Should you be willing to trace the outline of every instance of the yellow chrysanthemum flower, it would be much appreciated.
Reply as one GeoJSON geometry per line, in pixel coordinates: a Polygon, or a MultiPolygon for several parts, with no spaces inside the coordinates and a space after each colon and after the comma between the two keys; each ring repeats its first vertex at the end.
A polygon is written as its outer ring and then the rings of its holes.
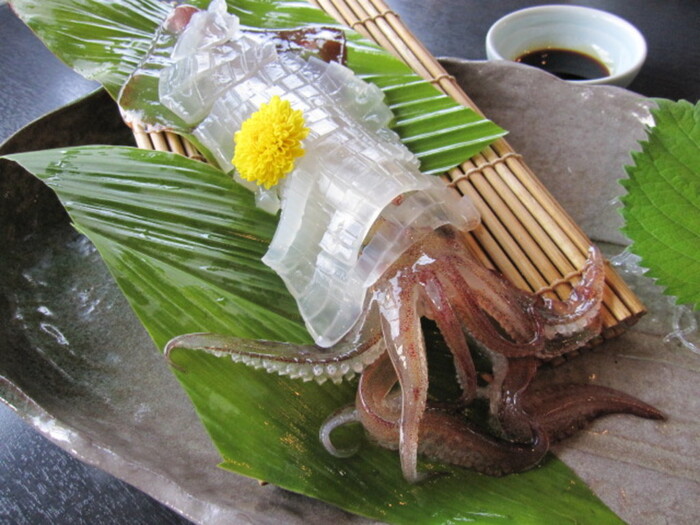
{"type": "Polygon", "coordinates": [[[267,189],[275,185],[294,168],[295,160],[305,154],[300,142],[308,135],[309,129],[305,127],[302,110],[293,110],[289,102],[275,95],[268,104],[264,104],[242,124],[241,129],[234,135],[235,151],[232,163],[242,178],[249,181],[253,181],[267,189]]]}

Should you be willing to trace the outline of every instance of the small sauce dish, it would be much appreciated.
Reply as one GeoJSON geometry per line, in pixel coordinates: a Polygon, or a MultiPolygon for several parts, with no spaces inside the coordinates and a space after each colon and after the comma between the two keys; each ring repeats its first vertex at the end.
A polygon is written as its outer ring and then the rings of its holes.
{"type": "Polygon", "coordinates": [[[579,84],[604,84],[626,87],[634,80],[646,58],[647,48],[645,39],[635,27],[620,17],[601,10],[579,6],[559,5],[545,5],[515,11],[501,18],[489,29],[486,39],[486,52],[488,60],[510,60],[536,66],[569,81],[579,84]]]}

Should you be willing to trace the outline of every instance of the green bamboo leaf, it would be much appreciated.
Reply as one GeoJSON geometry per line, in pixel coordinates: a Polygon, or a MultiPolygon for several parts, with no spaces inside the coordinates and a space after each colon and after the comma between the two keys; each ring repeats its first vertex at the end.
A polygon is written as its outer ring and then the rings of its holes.
{"type": "Polygon", "coordinates": [[[700,103],[692,104],[686,101],[658,100],[659,107],[652,112],[656,124],[648,130],[648,140],[642,143],[642,151],[633,153],[634,166],[627,166],[629,178],[621,182],[628,192],[621,200],[624,206],[621,211],[626,223],[622,231],[632,240],[631,250],[642,258],[642,265],[649,269],[649,276],[657,279],[658,284],[666,288],[666,293],[676,297],[678,302],[692,304],[696,310],[700,308],[700,103]]]}
{"type": "MultiPolygon", "coordinates": [[[[17,158],[27,170],[39,174],[57,192],[76,225],[98,248],[110,268],[120,268],[115,276],[128,297],[157,296],[162,302],[152,300],[154,311],[142,312],[149,319],[146,326],[175,313],[159,313],[154,310],[169,304],[167,287],[157,285],[162,275],[172,275],[173,282],[180,283],[188,297],[190,310],[209,311],[220,330],[252,338],[266,338],[304,342],[309,340],[293,299],[275,273],[261,263],[260,259],[265,252],[277,224],[274,217],[255,208],[252,194],[211,166],[174,154],[126,148],[96,146],[25,154],[17,158]]],[[[180,331],[199,331],[197,313],[190,322],[187,312],[182,312],[180,331]]],[[[149,330],[160,347],[174,334],[170,331],[149,330]]],[[[145,302],[138,299],[137,309],[145,302]]]]}
{"type": "MultiPolygon", "coordinates": [[[[124,99],[149,123],[167,125],[196,143],[183,123],[170,112],[157,103],[157,77],[153,75],[162,67],[174,42],[160,35],[156,47],[153,43],[158,28],[170,12],[171,6],[157,0],[119,0],[108,2],[92,0],[12,0],[13,9],[59,58],[88,78],[100,81],[115,99],[137,68],[146,65],[146,72],[126,91],[124,99]],[[155,59],[143,63],[152,47],[157,48],[155,59]],[[138,85],[136,95],[132,90],[138,85]]],[[[422,172],[434,174],[442,173],[474,155],[506,132],[474,111],[458,104],[412,72],[404,63],[350,29],[344,28],[348,39],[348,64],[359,76],[375,83],[384,90],[388,104],[396,116],[396,128],[406,144],[420,158],[422,172]]],[[[237,15],[244,26],[273,29],[316,25],[339,26],[336,22],[322,11],[302,2],[283,0],[258,1],[228,0],[229,11],[237,15]]],[[[189,3],[204,8],[209,4],[209,0],[197,0],[189,3]]]]}
{"type": "Polygon", "coordinates": [[[37,35],[49,49],[68,65],[87,78],[100,82],[114,99],[130,74],[138,65],[147,51],[156,30],[171,8],[165,3],[154,0],[121,0],[117,2],[98,2],[91,0],[50,1],[34,0],[18,0],[11,2],[13,10],[37,35]]]}
{"type": "MultiPolygon", "coordinates": [[[[256,210],[251,196],[210,166],[172,154],[119,147],[96,146],[8,155],[42,180],[57,193],[77,228],[92,240],[149,333],[160,348],[172,337],[188,331],[213,331],[241,336],[295,341],[308,340],[294,305],[280,281],[259,260],[274,230],[273,218],[256,210]]],[[[179,349],[172,354],[177,375],[222,456],[224,468],[329,502],[356,513],[392,523],[453,523],[459,521],[486,523],[620,523],[617,519],[563,463],[551,458],[534,471],[502,478],[490,478],[461,469],[426,463],[421,468],[445,474],[412,486],[403,480],[397,453],[366,443],[357,427],[338,437],[341,443],[363,442],[360,453],[349,459],[333,458],[322,448],[317,432],[327,415],[353,401],[356,384],[303,383],[243,366],[227,359],[179,349]]],[[[453,369],[437,366],[437,381],[454,382],[453,369]]]]}

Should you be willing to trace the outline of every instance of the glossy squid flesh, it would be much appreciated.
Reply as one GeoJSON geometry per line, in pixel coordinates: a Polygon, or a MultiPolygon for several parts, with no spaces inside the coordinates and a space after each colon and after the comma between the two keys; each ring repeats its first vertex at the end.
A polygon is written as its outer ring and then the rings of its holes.
{"type": "Polygon", "coordinates": [[[540,462],[553,442],[567,437],[596,417],[613,413],[627,413],[656,420],[664,417],[657,409],[621,392],[595,385],[549,385],[536,390],[531,386],[541,363],[586,344],[600,333],[599,313],[603,292],[604,270],[601,254],[593,248],[567,301],[552,300],[520,290],[496,272],[486,269],[472,256],[456,230],[445,225],[406,250],[371,289],[362,319],[345,338],[329,349],[263,341],[251,341],[212,334],[190,334],[173,339],[166,348],[166,354],[175,348],[195,348],[230,357],[269,371],[306,379],[339,381],[361,372],[355,406],[343,408],[327,420],[319,433],[329,452],[343,456],[348,452],[334,448],[330,433],[340,425],[359,421],[371,438],[382,446],[398,449],[403,473],[409,482],[421,479],[417,464],[419,454],[442,462],[465,466],[493,476],[529,469],[540,462]],[[452,355],[461,394],[453,403],[438,403],[428,398],[428,358],[421,325],[423,316],[434,321],[452,355]],[[465,416],[465,409],[480,398],[488,402],[489,422],[477,426],[465,416]],[[472,352],[478,352],[490,361],[492,381],[480,386],[472,352]]]}

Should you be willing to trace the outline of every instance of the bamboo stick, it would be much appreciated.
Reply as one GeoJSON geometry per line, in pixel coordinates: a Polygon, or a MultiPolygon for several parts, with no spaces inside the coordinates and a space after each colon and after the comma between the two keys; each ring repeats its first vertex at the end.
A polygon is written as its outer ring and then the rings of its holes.
{"type": "Polygon", "coordinates": [[[177,153],[184,156],[187,156],[187,153],[184,147],[181,137],[171,132],[164,132],[165,138],[167,142],[170,151],[177,153]]]}
{"type": "Polygon", "coordinates": [[[189,140],[183,138],[182,140],[187,156],[194,159],[199,161],[206,162],[206,160],[192,144],[189,140]]]}
{"type": "Polygon", "coordinates": [[[149,132],[148,135],[153,145],[153,148],[157,151],[170,151],[169,146],[164,133],[156,132],[149,132]]]}

